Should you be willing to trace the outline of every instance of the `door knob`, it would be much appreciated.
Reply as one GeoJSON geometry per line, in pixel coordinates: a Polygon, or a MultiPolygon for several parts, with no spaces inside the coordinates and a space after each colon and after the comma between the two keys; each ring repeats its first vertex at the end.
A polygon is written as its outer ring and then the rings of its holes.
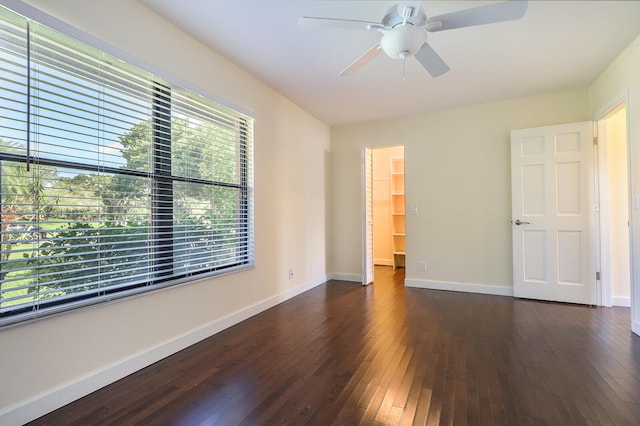
{"type": "Polygon", "coordinates": [[[516,225],[529,225],[530,223],[528,222],[524,222],[519,220],[521,219],[515,219],[517,220],[513,223],[516,225]]]}

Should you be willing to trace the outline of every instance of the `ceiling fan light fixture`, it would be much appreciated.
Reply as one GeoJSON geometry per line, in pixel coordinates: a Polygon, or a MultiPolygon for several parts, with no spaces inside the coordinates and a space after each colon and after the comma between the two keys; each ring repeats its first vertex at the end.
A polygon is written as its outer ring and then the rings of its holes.
{"type": "Polygon", "coordinates": [[[426,40],[426,33],[424,29],[410,24],[401,24],[385,32],[380,41],[380,48],[390,57],[396,59],[406,59],[406,57],[415,55],[420,49],[426,40]]]}

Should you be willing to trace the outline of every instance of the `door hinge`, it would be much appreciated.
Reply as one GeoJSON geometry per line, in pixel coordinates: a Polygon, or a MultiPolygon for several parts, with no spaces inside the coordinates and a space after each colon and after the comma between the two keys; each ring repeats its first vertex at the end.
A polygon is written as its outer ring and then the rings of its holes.
{"type": "Polygon", "coordinates": [[[598,138],[599,137],[595,136],[593,138],[593,145],[596,146],[598,145],[598,138]]]}
{"type": "Polygon", "coordinates": [[[601,277],[600,279],[600,272],[596,272],[596,281],[600,281],[601,277]]]}

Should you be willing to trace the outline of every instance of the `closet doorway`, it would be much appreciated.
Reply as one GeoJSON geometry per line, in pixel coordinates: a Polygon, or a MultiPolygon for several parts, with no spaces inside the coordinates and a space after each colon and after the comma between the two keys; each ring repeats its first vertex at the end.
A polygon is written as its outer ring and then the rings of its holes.
{"type": "MultiPolygon", "coordinates": [[[[606,306],[616,306],[631,307],[630,230],[629,228],[630,206],[628,163],[627,110],[625,101],[619,103],[599,118],[597,127],[599,179],[600,251],[600,286],[598,305],[606,306]]],[[[640,199],[634,197],[634,203],[640,206],[640,199]]]]}
{"type": "Polygon", "coordinates": [[[390,146],[392,147],[376,148],[372,150],[372,177],[373,215],[373,256],[375,265],[391,266],[394,268],[405,267],[406,251],[405,202],[404,146],[390,146]]]}

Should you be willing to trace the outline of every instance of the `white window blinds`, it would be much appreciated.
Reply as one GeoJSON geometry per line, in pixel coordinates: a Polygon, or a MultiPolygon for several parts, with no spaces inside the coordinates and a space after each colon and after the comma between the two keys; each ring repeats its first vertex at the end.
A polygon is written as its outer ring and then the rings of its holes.
{"type": "Polygon", "coordinates": [[[9,11],[0,8],[0,171],[2,219],[0,261],[0,324],[72,307],[179,282],[189,276],[233,270],[253,264],[252,157],[252,119],[159,79],[154,76],[9,11]]]}

